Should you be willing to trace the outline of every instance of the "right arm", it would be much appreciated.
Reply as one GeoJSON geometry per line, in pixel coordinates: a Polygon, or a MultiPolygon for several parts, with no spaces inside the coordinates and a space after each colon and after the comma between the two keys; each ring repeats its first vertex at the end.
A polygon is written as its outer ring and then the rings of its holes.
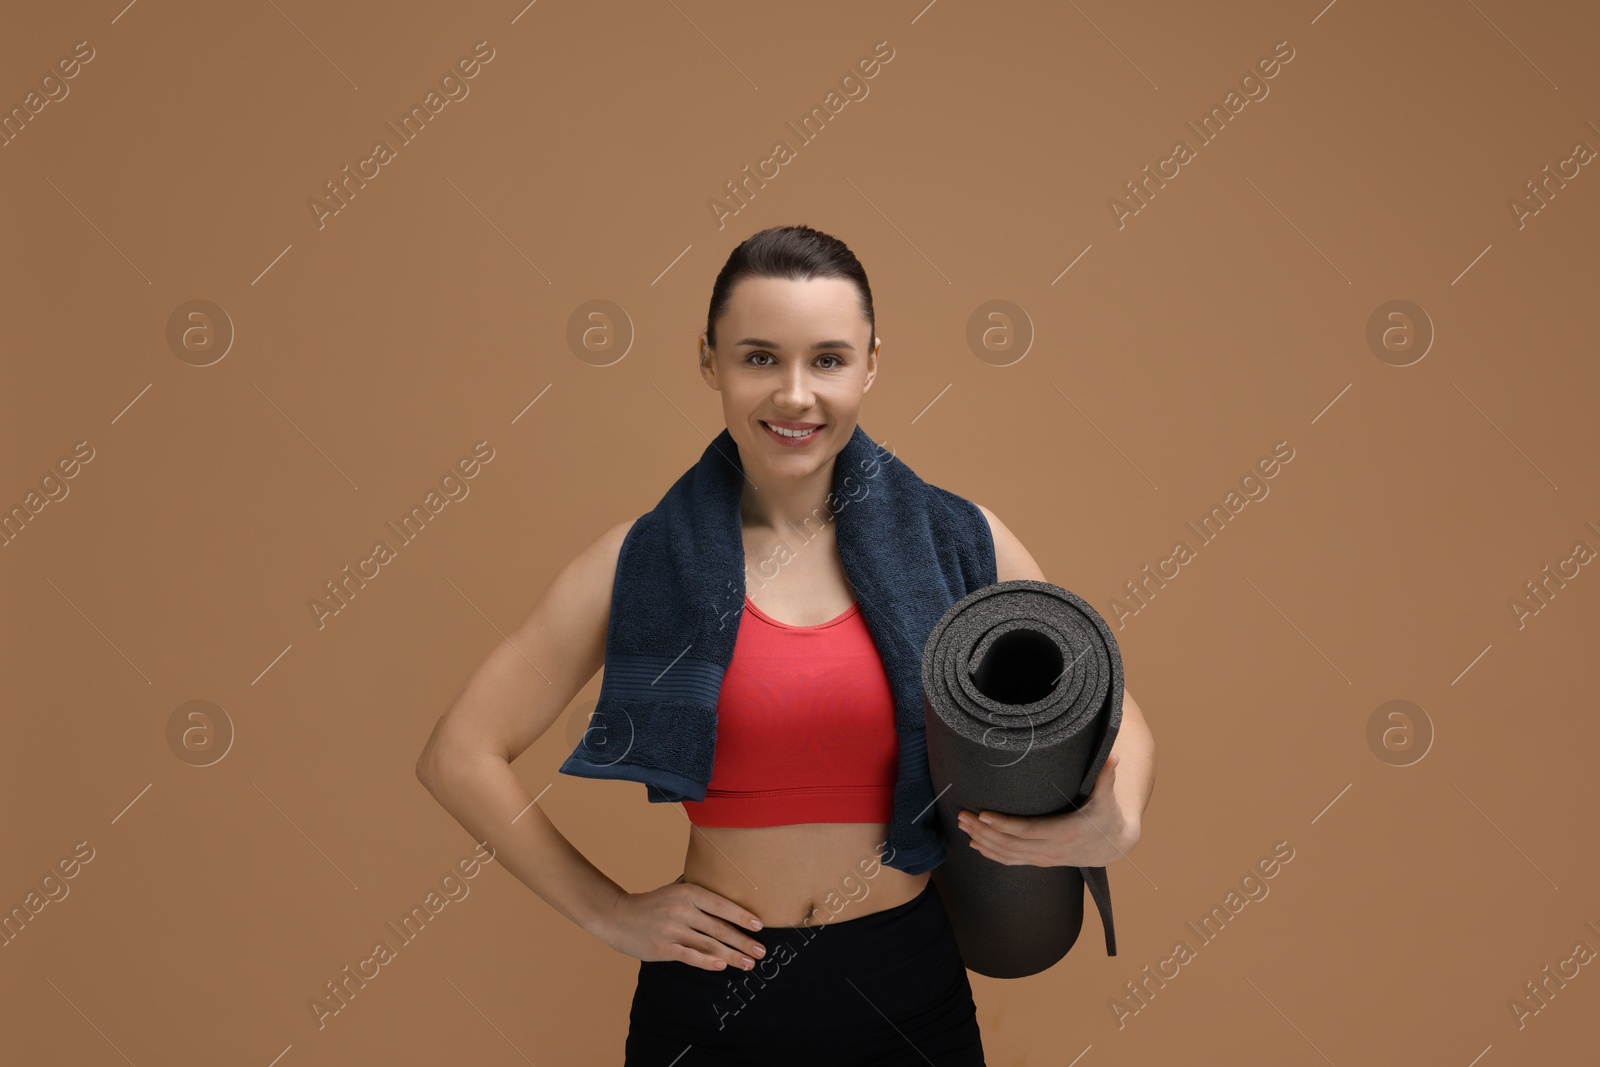
{"type": "Polygon", "coordinates": [[[563,915],[611,947],[642,960],[676,959],[709,969],[755,966],[746,953],[761,957],[760,946],[738,927],[753,929],[754,914],[708,889],[681,881],[645,893],[631,894],[605,875],[562,835],[517,779],[509,764],[538,739],[603,665],[615,571],[631,521],[610,528],[556,575],[522,624],[485,656],[441,716],[417,761],[416,775],[437,801],[479,841],[487,841],[507,870],[563,915]]]}
{"type": "Polygon", "coordinates": [[[416,776],[440,804],[479,841],[488,841],[507,870],[568,919],[597,937],[607,912],[625,890],[601,872],[566,839],[536,804],[509,765],[543,734],[602,665],[615,565],[631,521],[609,529],[556,575],[524,621],[479,662],[436,725],[417,761],[416,776]]]}

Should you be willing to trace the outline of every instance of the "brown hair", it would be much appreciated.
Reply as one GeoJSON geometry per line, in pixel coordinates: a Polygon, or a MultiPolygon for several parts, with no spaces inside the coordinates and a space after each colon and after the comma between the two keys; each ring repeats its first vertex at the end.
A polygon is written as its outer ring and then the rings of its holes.
{"type": "Polygon", "coordinates": [[[746,277],[773,277],[803,280],[819,277],[842,277],[856,283],[862,313],[869,325],[868,346],[875,335],[875,320],[870,286],[864,269],[849,247],[833,236],[801,224],[768,228],[753,234],[732,251],[714,282],[706,324],[707,345],[715,348],[715,322],[724,311],[736,283],[746,277]]]}

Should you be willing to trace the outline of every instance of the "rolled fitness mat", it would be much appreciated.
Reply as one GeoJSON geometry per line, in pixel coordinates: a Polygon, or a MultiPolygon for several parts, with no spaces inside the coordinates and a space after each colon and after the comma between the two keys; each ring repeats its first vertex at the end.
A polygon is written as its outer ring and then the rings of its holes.
{"type": "Polygon", "coordinates": [[[1106,621],[1077,595],[1045,581],[1013,580],[976,590],[954,603],[934,626],[925,645],[922,666],[928,756],[940,832],[947,845],[947,860],[932,872],[968,969],[997,979],[1023,977],[1049,968],[1068,952],[1081,932],[1086,884],[1099,908],[1108,956],[1116,953],[1106,869],[997,863],[970,846],[956,819],[960,809],[1029,816],[1076,810],[1088,801],[1121,723],[1123,678],[1119,649],[1106,621]]]}

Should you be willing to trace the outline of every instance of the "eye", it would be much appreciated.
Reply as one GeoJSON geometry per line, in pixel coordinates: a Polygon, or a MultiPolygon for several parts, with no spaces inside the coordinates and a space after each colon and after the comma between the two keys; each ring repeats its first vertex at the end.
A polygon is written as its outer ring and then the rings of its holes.
{"type": "MultiPolygon", "coordinates": [[[[755,362],[758,357],[774,358],[770,353],[763,350],[757,350],[750,353],[745,359],[746,363],[755,366],[762,367],[774,365],[766,362],[755,362]]],[[[826,365],[821,369],[830,370],[837,369],[845,363],[840,356],[831,353],[827,353],[818,357],[818,360],[833,360],[832,364],[826,365]]]]}

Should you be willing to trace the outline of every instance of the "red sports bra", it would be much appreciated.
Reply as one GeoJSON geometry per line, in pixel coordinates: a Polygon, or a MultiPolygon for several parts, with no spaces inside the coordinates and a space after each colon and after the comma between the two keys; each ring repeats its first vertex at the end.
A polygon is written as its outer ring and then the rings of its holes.
{"type": "Polygon", "coordinates": [[[796,626],[771,619],[746,596],[733,653],[719,691],[713,772],[704,801],[682,801],[691,822],[703,826],[751,827],[806,823],[890,823],[898,769],[898,737],[893,694],[881,659],[859,610],[859,601],[831,621],[811,626],[796,626]]]}

